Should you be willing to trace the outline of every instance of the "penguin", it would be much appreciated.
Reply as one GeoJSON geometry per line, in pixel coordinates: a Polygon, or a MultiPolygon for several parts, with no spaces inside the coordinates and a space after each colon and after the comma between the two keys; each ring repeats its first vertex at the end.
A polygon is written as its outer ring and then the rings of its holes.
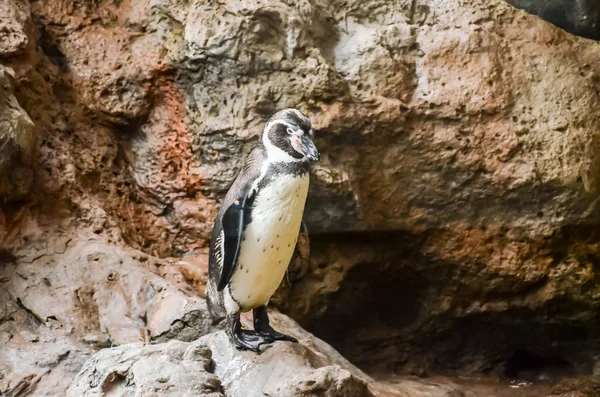
{"type": "Polygon", "coordinates": [[[295,338],[276,331],[270,326],[266,305],[281,283],[295,252],[299,251],[297,244],[307,232],[302,220],[309,184],[309,166],[321,159],[313,140],[314,133],[309,118],[296,109],[285,109],[275,113],[267,120],[259,144],[253,149],[225,197],[214,223],[209,253],[209,272],[206,292],[208,309],[215,323],[227,317],[227,330],[230,340],[238,350],[260,351],[261,346],[279,341],[298,342],[295,338]],[[243,329],[240,320],[240,313],[253,310],[254,331],[243,329]]]}

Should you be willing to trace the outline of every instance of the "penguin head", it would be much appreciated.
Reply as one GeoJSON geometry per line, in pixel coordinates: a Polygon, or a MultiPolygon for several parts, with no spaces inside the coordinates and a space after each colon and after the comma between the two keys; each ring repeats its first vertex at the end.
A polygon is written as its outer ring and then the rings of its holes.
{"type": "Polygon", "coordinates": [[[285,109],[278,112],[271,116],[267,122],[263,133],[262,140],[267,153],[267,158],[272,161],[281,162],[287,162],[306,161],[315,162],[319,161],[320,155],[313,141],[313,137],[314,133],[309,118],[296,109],[285,109]]]}

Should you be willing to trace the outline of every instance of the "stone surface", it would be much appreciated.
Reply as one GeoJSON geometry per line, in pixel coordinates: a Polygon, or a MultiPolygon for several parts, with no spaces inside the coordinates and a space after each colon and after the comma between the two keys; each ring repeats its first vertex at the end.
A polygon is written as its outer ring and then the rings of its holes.
{"type": "Polygon", "coordinates": [[[0,57],[8,57],[20,55],[25,51],[29,43],[29,36],[31,33],[30,26],[31,22],[30,19],[29,8],[27,4],[16,0],[4,0],[0,5],[0,57]]]}
{"type": "Polygon", "coordinates": [[[20,254],[4,265],[0,280],[2,291],[0,313],[0,338],[3,347],[0,351],[0,372],[7,377],[0,377],[0,394],[18,395],[19,390],[31,389],[32,395],[61,395],[83,363],[95,350],[115,345],[139,342],[161,341],[170,339],[193,340],[213,330],[204,300],[186,294],[158,275],[165,264],[140,252],[129,250],[91,238],[87,240],[69,240],[55,241],[51,247],[40,247],[20,254]]]}
{"type": "MultiPolygon", "coordinates": [[[[304,329],[296,322],[284,314],[272,310],[269,314],[273,327],[295,337],[302,346],[306,346],[311,351],[310,356],[314,354],[319,358],[347,370],[355,377],[368,384],[370,391],[377,397],[480,397],[479,395],[472,396],[462,387],[448,380],[439,381],[435,380],[413,379],[402,376],[399,376],[392,380],[386,379],[382,380],[373,378],[354,365],[328,344],[304,329]]],[[[250,322],[246,321],[246,326],[250,326],[250,322]]],[[[488,393],[481,396],[488,397],[488,393]]]]}
{"type": "Polygon", "coordinates": [[[464,393],[458,387],[413,380],[404,380],[394,385],[376,382],[346,361],[323,342],[306,332],[284,315],[274,313],[273,318],[277,324],[301,339],[302,344],[276,343],[261,354],[237,351],[230,343],[224,331],[209,334],[193,342],[172,341],[153,345],[145,345],[139,342],[102,350],[87,361],[67,391],[67,396],[98,396],[111,393],[118,396],[134,394],[140,396],[163,395],[255,397],[270,396],[276,397],[324,396],[365,397],[369,396],[452,397],[463,397],[464,393]]]}
{"type": "Polygon", "coordinates": [[[212,363],[210,351],[197,343],[193,344],[179,341],[171,341],[160,345],[145,345],[138,343],[124,345],[117,348],[102,350],[85,363],[81,371],[76,377],[66,393],[68,397],[107,396],[105,395],[124,396],[134,395],[142,397],[156,396],[223,397],[220,379],[211,372],[212,363]]]}
{"type": "Polygon", "coordinates": [[[330,365],[324,358],[319,356],[301,344],[277,343],[259,355],[249,352],[239,352],[232,345],[224,332],[206,336],[197,343],[204,344],[212,351],[215,364],[215,373],[222,381],[224,392],[227,396],[237,397],[272,396],[290,397],[295,396],[313,396],[317,394],[324,396],[332,396],[365,397],[373,395],[368,391],[367,384],[355,377],[348,371],[338,366],[330,365]]]}
{"type": "MultiPolygon", "coordinates": [[[[0,38],[0,123],[8,123],[0,140],[0,294],[2,351],[0,389],[3,394],[60,395],[88,356],[113,342],[190,340],[213,330],[206,321],[202,291],[210,228],[221,198],[260,134],[263,122],[276,109],[294,105],[311,115],[323,161],[314,169],[306,217],[311,236],[312,259],[280,293],[275,303],[367,371],[425,374],[439,370],[462,374],[500,371],[520,351],[562,359],[589,373],[600,350],[595,337],[599,328],[598,247],[600,144],[600,46],[572,35],[498,0],[282,1],[237,2],[104,0],[90,2],[5,0],[0,6],[0,38]]],[[[461,393],[450,386],[432,385],[432,393],[461,393]]]]}
{"type": "Polygon", "coordinates": [[[551,389],[552,397],[556,396],[563,397],[592,397],[600,395],[600,379],[597,377],[592,377],[577,379],[565,379],[551,389]]]}

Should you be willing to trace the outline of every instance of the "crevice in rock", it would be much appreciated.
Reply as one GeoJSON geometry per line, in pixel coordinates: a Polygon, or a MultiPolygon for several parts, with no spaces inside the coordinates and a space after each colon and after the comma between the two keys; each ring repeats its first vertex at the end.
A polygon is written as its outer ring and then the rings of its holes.
{"type": "Polygon", "coordinates": [[[51,35],[47,30],[46,26],[42,24],[38,24],[39,28],[40,35],[39,42],[39,46],[50,62],[59,67],[60,71],[63,73],[68,73],[69,71],[68,61],[66,57],[59,49],[56,43],[53,39],[51,35]]]}
{"type": "Polygon", "coordinates": [[[45,323],[41,318],[23,304],[20,298],[16,298],[16,304],[23,310],[27,313],[29,322],[30,324],[34,324],[36,327],[45,323]]]}
{"type": "Polygon", "coordinates": [[[16,259],[16,258],[13,253],[6,249],[0,249],[0,266],[3,266],[8,264],[15,263],[16,259]]]}
{"type": "Polygon", "coordinates": [[[414,24],[414,19],[416,11],[416,8],[418,0],[412,0],[411,3],[409,19],[409,22],[411,25],[414,24]]]}

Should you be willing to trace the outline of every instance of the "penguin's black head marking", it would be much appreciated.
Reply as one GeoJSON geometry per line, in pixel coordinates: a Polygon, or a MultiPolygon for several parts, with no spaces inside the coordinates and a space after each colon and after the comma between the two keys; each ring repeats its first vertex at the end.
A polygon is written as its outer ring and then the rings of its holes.
{"type": "Polygon", "coordinates": [[[263,143],[267,151],[267,157],[272,160],[278,162],[319,161],[319,153],[312,140],[313,135],[313,131],[310,119],[296,109],[286,109],[276,113],[268,119],[263,135],[263,143]]]}
{"type": "Polygon", "coordinates": [[[276,120],[275,120],[269,129],[267,138],[276,148],[280,149],[288,155],[294,159],[301,160],[304,158],[304,155],[293,148],[291,140],[295,130],[291,130],[291,127],[276,120]]]}

